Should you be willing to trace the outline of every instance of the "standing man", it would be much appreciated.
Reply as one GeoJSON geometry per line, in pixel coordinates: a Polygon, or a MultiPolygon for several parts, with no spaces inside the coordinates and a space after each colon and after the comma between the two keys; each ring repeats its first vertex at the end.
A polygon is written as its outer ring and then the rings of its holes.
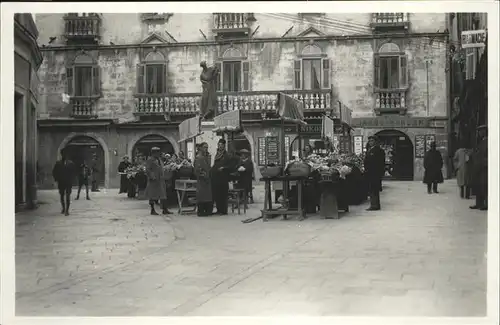
{"type": "Polygon", "coordinates": [[[128,183],[129,181],[125,172],[127,168],[131,167],[131,163],[129,162],[129,158],[128,156],[124,156],[118,167],[118,171],[120,174],[120,187],[119,194],[124,193],[126,193],[128,188],[128,183]]]}
{"type": "Polygon", "coordinates": [[[146,162],[146,166],[147,184],[145,191],[145,195],[149,200],[149,204],[151,208],[151,215],[159,215],[155,210],[155,202],[159,200],[163,210],[163,214],[170,214],[167,208],[166,197],[166,193],[164,175],[163,163],[160,157],[160,148],[154,146],[151,150],[151,155],[146,162]]]}
{"type": "Polygon", "coordinates": [[[217,211],[216,213],[222,215],[227,215],[228,209],[229,175],[231,171],[230,169],[231,159],[226,149],[226,142],[224,139],[220,139],[218,143],[217,152],[215,157],[214,164],[211,170],[211,175],[212,193],[215,203],[217,211]]]}
{"type": "Polygon", "coordinates": [[[478,136],[479,141],[476,149],[473,154],[473,186],[476,193],[476,205],[469,207],[472,209],[478,209],[482,211],[487,211],[488,187],[488,148],[487,125],[482,125],[477,128],[478,136]]]}
{"type": "Polygon", "coordinates": [[[364,161],[365,175],[368,187],[370,199],[370,206],[366,211],[376,211],[381,209],[380,200],[380,193],[382,189],[382,178],[385,172],[385,152],[379,147],[378,140],[375,136],[369,136],[368,141],[367,150],[364,161]]]}
{"type": "Polygon", "coordinates": [[[197,154],[195,158],[194,165],[194,172],[197,178],[197,188],[196,192],[197,206],[197,215],[200,217],[208,216],[212,215],[213,206],[212,195],[212,187],[210,175],[210,158],[208,154],[208,145],[205,141],[197,147],[197,154]]]}
{"type": "Polygon", "coordinates": [[[246,149],[242,149],[240,152],[241,157],[241,161],[239,162],[239,166],[237,170],[239,174],[238,186],[244,190],[246,200],[245,204],[248,204],[249,199],[252,197],[252,185],[254,169],[252,161],[250,158],[250,151],[246,149]]]}
{"type": "Polygon", "coordinates": [[[94,192],[100,192],[100,190],[98,188],[98,183],[99,171],[100,173],[97,156],[98,155],[94,154],[92,160],[91,164],[92,178],[92,184],[91,191],[94,192]]]}
{"type": "Polygon", "coordinates": [[[423,182],[427,185],[427,191],[429,195],[433,192],[437,194],[438,192],[438,185],[444,181],[442,171],[443,163],[443,159],[441,154],[436,148],[436,143],[432,142],[430,145],[430,150],[426,154],[424,160],[424,169],[425,169],[423,182]],[[432,192],[430,191],[432,186],[432,192]]]}
{"type": "Polygon", "coordinates": [[[57,161],[54,167],[52,172],[54,179],[58,184],[58,187],[62,209],[61,212],[67,216],[69,215],[70,199],[74,177],[75,177],[75,166],[73,162],[67,158],[67,154],[66,149],[62,149],[60,153],[61,155],[61,160],[57,161]]]}
{"type": "Polygon", "coordinates": [[[90,201],[89,192],[89,179],[91,176],[91,170],[89,166],[87,164],[85,160],[82,163],[79,168],[78,181],[78,190],[76,200],[79,200],[80,193],[83,186],[85,186],[86,195],[86,199],[90,201]]]}
{"type": "Polygon", "coordinates": [[[470,170],[468,170],[468,163],[470,156],[469,147],[463,144],[455,153],[453,159],[453,165],[455,169],[457,184],[460,190],[460,197],[469,199],[470,195],[470,189],[468,181],[470,170]]]}

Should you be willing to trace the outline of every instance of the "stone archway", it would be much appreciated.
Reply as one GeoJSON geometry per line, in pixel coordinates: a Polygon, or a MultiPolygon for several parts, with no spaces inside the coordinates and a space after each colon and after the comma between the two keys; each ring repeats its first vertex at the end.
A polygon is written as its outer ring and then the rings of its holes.
{"type": "MultiPolygon", "coordinates": [[[[103,184],[105,188],[109,188],[109,178],[110,172],[109,174],[110,162],[110,154],[109,149],[107,145],[103,139],[98,135],[94,133],[79,133],[73,132],[66,136],[61,143],[58,148],[57,154],[59,155],[61,150],[71,144],[72,140],[78,139],[89,138],[95,141],[100,147],[102,151],[102,161],[101,165],[104,170],[104,176],[102,180],[104,184],[103,184]]],[[[93,144],[89,142],[89,145],[93,145],[93,144]]]]}
{"type": "Polygon", "coordinates": [[[414,157],[414,145],[410,137],[405,133],[399,130],[391,129],[386,130],[382,130],[376,133],[375,134],[379,140],[383,148],[386,152],[386,162],[387,178],[397,180],[414,180],[414,168],[415,164],[414,157]]]}
{"type": "Polygon", "coordinates": [[[178,143],[171,136],[155,133],[143,135],[138,136],[130,142],[130,144],[128,147],[128,156],[134,159],[137,150],[141,151],[145,153],[151,147],[156,146],[160,147],[164,151],[171,153],[179,153],[179,148],[178,143]]]}

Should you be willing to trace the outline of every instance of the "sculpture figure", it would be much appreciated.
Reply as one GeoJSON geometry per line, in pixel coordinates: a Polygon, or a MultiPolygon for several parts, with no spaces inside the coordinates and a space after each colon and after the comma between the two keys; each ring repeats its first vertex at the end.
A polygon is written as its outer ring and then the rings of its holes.
{"type": "Polygon", "coordinates": [[[200,110],[201,119],[209,118],[207,117],[211,116],[215,116],[217,112],[216,111],[217,98],[216,91],[216,86],[217,78],[219,71],[216,66],[207,67],[206,61],[202,61],[200,64],[203,70],[200,76],[200,80],[202,84],[202,96],[200,110]]]}

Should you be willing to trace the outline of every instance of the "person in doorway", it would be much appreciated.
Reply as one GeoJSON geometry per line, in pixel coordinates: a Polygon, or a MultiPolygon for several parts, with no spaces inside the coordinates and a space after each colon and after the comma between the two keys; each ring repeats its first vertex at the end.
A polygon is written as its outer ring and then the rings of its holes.
{"type": "Polygon", "coordinates": [[[228,209],[229,176],[231,170],[230,166],[231,162],[231,158],[226,150],[226,140],[220,138],[218,145],[213,167],[212,166],[211,173],[211,177],[212,193],[215,204],[217,209],[216,213],[222,215],[227,215],[228,209]]]}
{"type": "Polygon", "coordinates": [[[488,147],[487,126],[483,125],[477,128],[478,136],[478,145],[472,156],[473,162],[473,186],[476,196],[476,205],[469,207],[472,209],[478,209],[484,211],[488,209],[487,199],[488,193],[488,147]]]}
{"type": "Polygon", "coordinates": [[[436,148],[436,143],[433,141],[430,145],[430,150],[428,150],[424,158],[424,178],[423,183],[427,184],[427,190],[428,194],[434,193],[438,193],[438,185],[444,181],[442,172],[443,164],[443,159],[441,154],[436,148]]]}
{"type": "Polygon", "coordinates": [[[62,209],[61,212],[67,216],[69,215],[69,211],[70,205],[72,187],[75,175],[76,170],[74,163],[68,159],[66,150],[64,149],[60,151],[61,156],[61,160],[57,161],[54,167],[52,172],[54,180],[58,183],[58,188],[60,197],[60,201],[62,209]]]}
{"type": "Polygon", "coordinates": [[[98,187],[99,173],[100,173],[99,166],[98,162],[97,155],[94,154],[92,159],[91,166],[90,165],[92,172],[91,191],[94,192],[100,192],[100,191],[98,187]]]}
{"type": "Polygon", "coordinates": [[[194,172],[197,179],[196,200],[197,198],[197,215],[200,217],[208,216],[212,215],[213,206],[212,195],[212,187],[210,173],[210,164],[211,166],[210,158],[208,154],[208,145],[205,141],[197,147],[197,154],[195,158],[194,165],[194,172]]]}
{"type": "Polygon", "coordinates": [[[75,200],[79,200],[80,195],[82,187],[85,186],[86,196],[86,200],[90,200],[89,193],[89,180],[91,177],[91,170],[89,166],[87,164],[85,159],[79,167],[78,180],[78,191],[75,200]]]}
{"type": "Polygon", "coordinates": [[[370,198],[370,206],[366,211],[376,211],[381,209],[380,198],[380,193],[382,189],[382,178],[385,172],[385,152],[379,147],[378,139],[374,136],[370,136],[368,139],[367,151],[364,160],[365,175],[370,198]]]}
{"type": "Polygon", "coordinates": [[[469,177],[468,162],[470,158],[470,150],[467,146],[463,146],[457,150],[454,155],[453,160],[453,165],[455,168],[455,172],[456,176],[457,184],[460,190],[460,197],[469,199],[470,195],[470,187],[467,181],[469,177]]]}
{"type": "Polygon", "coordinates": [[[149,200],[149,204],[151,209],[150,214],[153,215],[159,215],[155,210],[155,202],[159,200],[161,206],[163,210],[163,214],[170,214],[167,208],[166,196],[165,181],[163,176],[164,170],[164,166],[162,161],[160,157],[160,148],[154,146],[151,150],[151,155],[146,162],[146,166],[147,184],[145,191],[145,195],[149,200]]]}
{"type": "Polygon", "coordinates": [[[303,152],[303,158],[306,158],[312,154],[313,154],[313,149],[311,145],[310,144],[306,144],[308,145],[305,145],[303,152]]]}
{"type": "Polygon", "coordinates": [[[128,156],[124,156],[118,167],[118,173],[120,173],[120,187],[119,194],[124,193],[126,193],[128,188],[128,183],[129,181],[125,172],[132,164],[129,162],[129,158],[128,156]]]}
{"type": "Polygon", "coordinates": [[[248,203],[250,198],[252,197],[252,187],[254,167],[251,159],[250,158],[250,151],[246,149],[242,149],[240,152],[240,156],[241,158],[239,162],[237,170],[239,174],[238,181],[238,187],[244,190],[244,196],[248,203]]]}

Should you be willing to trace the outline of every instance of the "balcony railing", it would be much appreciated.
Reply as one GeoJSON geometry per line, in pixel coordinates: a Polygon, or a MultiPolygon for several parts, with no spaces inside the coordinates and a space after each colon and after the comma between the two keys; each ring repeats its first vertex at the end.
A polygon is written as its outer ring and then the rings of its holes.
{"type": "Polygon", "coordinates": [[[395,28],[402,27],[406,29],[409,27],[409,13],[373,13],[372,16],[372,22],[371,24],[373,29],[380,28],[395,28]]]}
{"type": "Polygon", "coordinates": [[[99,39],[100,35],[100,31],[101,19],[98,14],[88,14],[83,16],[79,16],[74,14],[69,15],[65,16],[65,37],[69,40],[88,40],[95,41],[99,39]]]}
{"type": "Polygon", "coordinates": [[[70,104],[72,108],[71,116],[77,118],[92,118],[97,117],[97,98],[91,97],[85,97],[72,97],[70,100],[70,104]]]}
{"type": "MultiPolygon", "coordinates": [[[[199,112],[201,100],[201,94],[195,94],[150,95],[136,95],[136,114],[143,115],[184,114],[195,114],[199,112]]],[[[218,94],[217,99],[217,112],[219,113],[236,110],[240,110],[244,112],[254,112],[273,111],[277,109],[279,91],[263,91],[261,92],[239,92],[218,94]]],[[[306,110],[322,111],[331,109],[331,93],[329,89],[323,90],[302,90],[282,91],[303,102],[304,108],[306,110]]]]}
{"type": "Polygon", "coordinates": [[[399,90],[376,90],[375,95],[375,111],[377,114],[384,113],[397,113],[404,114],[406,111],[406,90],[399,90]]]}
{"type": "Polygon", "coordinates": [[[253,20],[253,14],[243,13],[214,13],[213,16],[213,31],[217,33],[221,33],[228,32],[230,33],[241,32],[248,34],[250,29],[248,24],[249,20],[253,20]]]}

